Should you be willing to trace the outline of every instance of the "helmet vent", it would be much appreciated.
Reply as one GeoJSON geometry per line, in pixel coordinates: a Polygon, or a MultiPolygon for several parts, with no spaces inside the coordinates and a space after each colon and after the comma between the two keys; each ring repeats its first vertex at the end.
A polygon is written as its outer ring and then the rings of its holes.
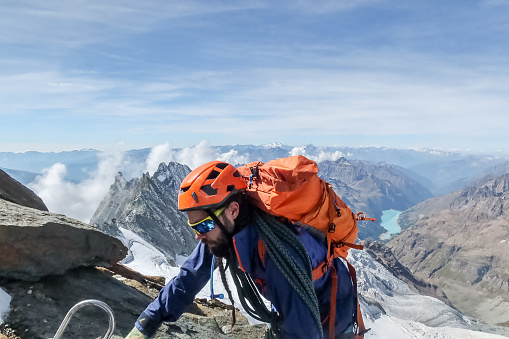
{"type": "Polygon", "coordinates": [[[237,169],[233,174],[234,177],[240,177],[241,175],[239,171],[237,169]]]}
{"type": "Polygon", "coordinates": [[[217,163],[215,166],[216,168],[223,169],[224,169],[230,164],[222,162],[221,163],[217,163]]]}
{"type": "Polygon", "coordinates": [[[205,185],[201,187],[202,192],[203,191],[210,196],[217,195],[218,189],[213,188],[211,185],[205,185]]]}
{"type": "Polygon", "coordinates": [[[235,190],[235,185],[228,185],[227,187],[227,191],[230,192],[234,190],[235,190]]]}
{"type": "Polygon", "coordinates": [[[196,192],[192,192],[192,194],[191,194],[196,203],[198,203],[198,198],[196,192]]]}
{"type": "Polygon", "coordinates": [[[217,170],[212,170],[209,174],[207,178],[207,180],[210,179],[216,179],[220,173],[221,172],[215,171],[217,170]]]}

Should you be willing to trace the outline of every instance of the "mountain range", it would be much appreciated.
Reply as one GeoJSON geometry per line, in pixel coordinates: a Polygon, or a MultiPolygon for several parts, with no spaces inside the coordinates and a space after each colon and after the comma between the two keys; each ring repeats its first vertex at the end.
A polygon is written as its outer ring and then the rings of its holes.
{"type": "Polygon", "coordinates": [[[398,166],[382,162],[378,163],[341,158],[335,161],[324,161],[319,164],[319,176],[331,184],[336,192],[354,212],[361,212],[370,217],[378,219],[376,223],[362,222],[358,223],[360,239],[376,239],[387,230],[380,226],[382,211],[392,209],[402,211],[433,196],[431,192],[420,183],[407,175],[410,171],[398,166]]]}
{"type": "Polygon", "coordinates": [[[418,277],[441,287],[455,306],[466,313],[493,324],[509,325],[509,173],[498,176],[500,168],[489,175],[479,179],[470,185],[447,195],[427,200],[412,207],[400,215],[399,224],[405,231],[387,244],[401,263],[407,267],[418,277]]]}
{"type": "MultiPolygon", "coordinates": [[[[178,255],[184,255],[195,246],[194,235],[186,224],[186,217],[176,210],[176,199],[180,181],[191,171],[187,166],[172,162],[161,164],[152,175],[146,173],[129,181],[119,173],[92,218],[97,227],[121,239],[129,248],[129,267],[155,267],[175,265],[182,259],[178,255]],[[144,255],[148,248],[151,252],[150,256],[144,255]]],[[[409,275],[394,259],[384,261],[393,269],[388,270],[365,251],[351,251],[350,260],[357,270],[361,303],[368,327],[373,329],[365,338],[458,338],[493,339],[501,337],[486,332],[508,335],[507,329],[487,325],[467,317],[435,298],[421,295],[413,288],[389,272],[403,272],[413,285],[430,287],[409,275]]],[[[30,333],[31,337],[41,337],[40,328],[53,329],[53,322],[43,322],[41,309],[45,309],[45,316],[58,317],[67,311],[71,299],[92,295],[108,299],[123,319],[120,334],[125,332],[144,306],[153,296],[141,298],[134,296],[134,291],[91,268],[78,268],[58,276],[42,277],[38,283],[0,280],[0,286],[12,296],[12,311],[5,316],[4,293],[0,288],[0,322],[5,321],[20,333],[30,333]]],[[[354,206],[362,207],[362,194],[366,194],[370,203],[365,205],[377,210],[398,204],[403,207],[422,201],[429,193],[402,168],[389,164],[339,159],[330,162],[322,161],[320,175],[336,184],[336,189],[344,188],[344,198],[354,206]]],[[[489,224],[507,226],[504,214],[508,180],[505,175],[484,178],[461,193],[449,206],[472,212],[461,216],[461,222],[468,223],[471,218],[489,224]],[[494,206],[491,210],[486,211],[486,206],[494,206]]],[[[216,320],[194,318],[190,322],[171,324],[158,333],[159,338],[173,337],[192,338],[205,336],[203,329],[211,323],[217,330],[215,338],[235,337],[223,333],[216,320]]],[[[504,233],[499,233],[495,239],[488,237],[495,229],[489,228],[481,236],[465,234],[464,241],[481,238],[494,247],[504,245],[504,233]]],[[[413,224],[398,239],[403,238],[408,231],[418,229],[421,221],[436,217],[436,205],[425,211],[430,217],[421,217],[421,209],[412,219],[413,224]]],[[[458,291],[467,296],[472,295],[468,285],[459,282],[458,291]]],[[[405,252],[393,246],[394,253],[405,263],[405,252]]],[[[64,249],[55,245],[50,256],[58,256],[64,249]]],[[[411,207],[405,215],[418,206],[426,206],[433,198],[411,207]]],[[[170,279],[176,270],[174,266],[167,271],[166,280],[170,279]]],[[[483,276],[498,278],[499,270],[483,276]]],[[[460,268],[468,270],[470,262],[460,263],[460,268]]],[[[209,292],[208,284],[199,295],[206,296],[209,292]]],[[[503,268],[504,261],[491,261],[503,268]]],[[[98,321],[87,313],[87,321],[98,321]]],[[[503,308],[498,308],[499,314],[508,314],[503,308]]],[[[449,237],[462,233],[455,229],[449,237]]],[[[64,250],[72,252],[75,248],[71,246],[64,250]]],[[[79,327],[74,327],[74,333],[82,331],[79,327]]],[[[434,236],[432,231],[422,237],[434,236]]],[[[496,323],[505,324],[500,317],[496,323]]],[[[56,219],[63,220],[62,216],[55,215],[56,219]]],[[[486,249],[482,248],[477,254],[481,254],[486,249]]],[[[448,287],[454,288],[453,281],[448,287]]],[[[217,288],[220,280],[215,280],[217,288]]],[[[20,218],[17,214],[11,218],[20,218]]]]}
{"type": "MultiPolygon", "coordinates": [[[[507,159],[491,155],[475,154],[464,154],[456,152],[428,149],[396,149],[384,147],[317,147],[312,145],[292,146],[274,143],[269,145],[253,145],[195,146],[195,148],[182,149],[177,148],[170,150],[174,154],[194,154],[198,152],[197,148],[202,146],[201,153],[209,155],[213,158],[226,157],[235,165],[256,161],[266,162],[273,159],[299,154],[304,155],[318,162],[329,160],[336,160],[342,157],[352,160],[363,160],[377,163],[382,162],[399,166],[411,170],[415,179],[425,186],[436,195],[441,195],[459,189],[465,181],[482,173],[488,168],[507,161],[507,159]]],[[[105,153],[97,150],[86,149],[77,151],[43,153],[33,151],[20,153],[0,152],[0,168],[25,185],[30,183],[36,175],[40,175],[44,169],[49,167],[56,163],[63,163],[67,169],[66,179],[72,182],[81,182],[87,179],[92,174],[105,153]]],[[[127,179],[140,176],[147,160],[152,151],[149,147],[122,152],[123,161],[119,169],[127,179]]],[[[184,160],[179,162],[191,165],[184,160]]]]}

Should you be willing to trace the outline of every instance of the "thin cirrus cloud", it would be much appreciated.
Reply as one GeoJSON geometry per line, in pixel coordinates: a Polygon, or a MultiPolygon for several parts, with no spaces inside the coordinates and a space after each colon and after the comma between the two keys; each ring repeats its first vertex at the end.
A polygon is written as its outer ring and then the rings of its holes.
{"type": "MultiPolygon", "coordinates": [[[[132,147],[160,144],[173,135],[179,141],[169,140],[180,146],[195,144],[204,137],[215,143],[220,141],[232,144],[246,142],[300,141],[303,135],[310,144],[324,135],[421,135],[423,142],[438,134],[449,140],[454,148],[454,136],[480,136],[497,134],[502,142],[509,123],[503,116],[508,108],[506,48],[501,42],[505,34],[503,2],[493,0],[467,4],[454,1],[442,6],[426,3],[403,4],[395,1],[375,0],[356,1],[345,4],[335,1],[311,1],[283,2],[254,1],[241,3],[186,1],[148,1],[54,2],[23,1],[0,5],[3,12],[0,61],[7,66],[0,74],[0,114],[7,126],[15,126],[19,115],[37,121],[51,120],[70,128],[79,128],[74,120],[86,120],[98,130],[96,144],[105,143],[124,141],[132,147]]],[[[88,137],[83,128],[70,133],[72,139],[58,140],[55,133],[44,135],[44,130],[27,129],[3,135],[9,143],[45,140],[49,144],[85,144],[88,137]]]]}

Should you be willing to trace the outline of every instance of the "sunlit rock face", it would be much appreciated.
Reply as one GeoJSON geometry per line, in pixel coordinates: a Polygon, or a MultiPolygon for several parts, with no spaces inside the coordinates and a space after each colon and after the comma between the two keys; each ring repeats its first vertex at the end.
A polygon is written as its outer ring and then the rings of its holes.
{"type": "Polygon", "coordinates": [[[479,180],[469,186],[445,196],[428,200],[409,209],[400,216],[400,225],[407,230],[388,244],[400,262],[406,266],[417,276],[441,287],[454,305],[465,313],[476,317],[493,324],[509,324],[509,178],[509,174],[496,177],[491,175],[479,180]]]}
{"type": "Polygon", "coordinates": [[[174,262],[176,255],[189,255],[197,244],[192,230],[187,224],[187,218],[185,214],[179,211],[177,201],[180,184],[190,170],[187,166],[172,162],[167,165],[161,162],[158,169],[153,175],[145,174],[141,177],[126,181],[120,172],[116,177],[115,181],[111,187],[109,192],[100,204],[91,220],[92,224],[112,235],[121,237],[119,227],[133,231],[165,254],[170,262],[174,262]]]}

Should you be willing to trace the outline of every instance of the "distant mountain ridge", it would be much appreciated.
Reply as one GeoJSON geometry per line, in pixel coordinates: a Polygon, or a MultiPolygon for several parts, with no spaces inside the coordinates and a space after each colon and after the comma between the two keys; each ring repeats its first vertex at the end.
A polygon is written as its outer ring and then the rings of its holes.
{"type": "Polygon", "coordinates": [[[416,205],[400,215],[400,225],[408,229],[388,244],[395,256],[417,276],[443,288],[454,305],[464,312],[494,324],[509,325],[509,173],[497,177],[487,176],[462,189],[442,197],[434,198],[416,205]]]}
{"type": "Polygon", "coordinates": [[[433,196],[431,192],[421,184],[406,174],[410,172],[398,166],[382,163],[376,163],[342,158],[336,161],[326,161],[319,163],[319,176],[330,183],[338,194],[354,212],[363,212],[368,216],[378,219],[376,223],[366,222],[359,222],[359,239],[376,239],[387,230],[380,226],[382,211],[392,209],[402,211],[433,196]]]}
{"type": "MultiPolygon", "coordinates": [[[[343,157],[355,160],[362,160],[374,162],[384,162],[406,168],[412,171],[413,178],[425,186],[432,192],[437,195],[445,194],[460,188],[471,178],[477,176],[490,167],[508,160],[487,155],[480,155],[463,154],[455,152],[429,149],[397,149],[385,147],[345,147],[337,146],[319,147],[311,145],[292,146],[275,143],[268,145],[237,145],[207,146],[211,153],[224,154],[233,154],[232,161],[237,163],[256,161],[266,162],[273,159],[299,154],[306,156],[318,162],[329,160],[333,161],[343,157]]],[[[35,173],[41,173],[45,169],[58,162],[66,165],[67,172],[66,179],[75,182],[80,182],[88,178],[96,168],[101,158],[102,151],[88,149],[79,151],[59,152],[26,152],[22,153],[0,152],[0,168],[35,173]]],[[[145,163],[151,152],[150,148],[128,150],[123,153],[124,163],[119,170],[128,179],[142,174],[137,170],[133,171],[133,165],[144,167],[145,163]]],[[[15,179],[26,184],[23,178],[13,172],[9,172],[15,179]]],[[[184,150],[176,148],[171,151],[177,153],[184,150]]]]}
{"type": "Polygon", "coordinates": [[[187,166],[171,162],[167,165],[161,162],[157,171],[151,176],[145,172],[142,177],[126,181],[120,172],[116,177],[115,181],[106,197],[102,201],[91,219],[91,224],[95,224],[100,229],[114,236],[122,236],[119,227],[132,231],[154,245],[166,255],[169,262],[174,263],[175,255],[189,255],[197,244],[192,229],[186,226],[187,217],[177,209],[177,199],[180,183],[190,171],[187,166]]]}

